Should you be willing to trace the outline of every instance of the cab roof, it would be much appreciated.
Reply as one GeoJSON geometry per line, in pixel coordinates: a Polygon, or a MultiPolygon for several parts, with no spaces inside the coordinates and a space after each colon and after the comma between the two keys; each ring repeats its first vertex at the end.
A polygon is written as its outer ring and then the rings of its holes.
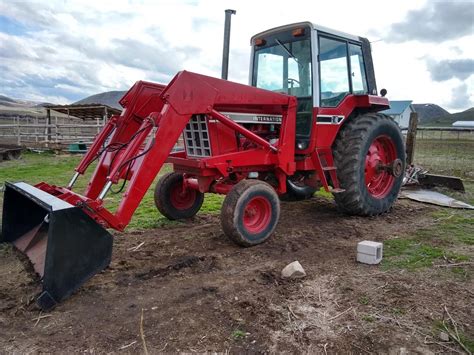
{"type": "Polygon", "coordinates": [[[342,32],[342,31],[335,30],[322,26],[313,23],[308,21],[303,22],[295,23],[281,26],[266,30],[255,35],[251,37],[250,44],[253,45],[255,39],[267,36],[276,33],[302,26],[309,27],[313,30],[326,33],[328,34],[332,34],[339,37],[345,38],[359,42],[360,42],[362,37],[357,36],[342,32]]]}

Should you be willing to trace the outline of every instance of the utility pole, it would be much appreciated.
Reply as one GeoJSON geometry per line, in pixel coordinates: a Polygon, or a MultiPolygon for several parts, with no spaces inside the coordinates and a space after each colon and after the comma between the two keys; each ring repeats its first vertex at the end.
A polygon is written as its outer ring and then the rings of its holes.
{"type": "Polygon", "coordinates": [[[221,78],[227,80],[228,76],[229,53],[230,38],[231,24],[231,15],[236,14],[236,10],[227,9],[226,11],[225,9],[225,18],[224,37],[223,50],[222,67],[222,71],[221,78]]]}

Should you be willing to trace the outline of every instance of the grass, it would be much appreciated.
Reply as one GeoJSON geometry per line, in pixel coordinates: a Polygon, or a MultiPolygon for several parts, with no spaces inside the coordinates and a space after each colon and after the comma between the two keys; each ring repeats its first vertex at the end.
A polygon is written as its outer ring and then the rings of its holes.
{"type": "MultiPolygon", "coordinates": [[[[435,225],[415,231],[413,234],[407,237],[391,239],[384,242],[384,258],[382,265],[385,269],[394,268],[399,268],[413,270],[425,267],[429,267],[446,259],[453,263],[471,260],[473,256],[473,250],[469,247],[474,245],[474,220],[472,211],[441,209],[431,214],[437,223],[435,225]],[[458,250],[462,250],[461,254],[458,250]]],[[[452,272],[465,274],[464,269],[460,268],[452,268],[452,272]]]]}
{"type": "Polygon", "coordinates": [[[368,305],[370,300],[369,299],[367,296],[361,296],[359,299],[359,303],[363,305],[368,305]]]}
{"type": "MultiPolygon", "coordinates": [[[[14,161],[5,161],[1,163],[0,174],[0,186],[6,181],[16,182],[17,181],[23,181],[27,183],[34,184],[42,181],[59,186],[66,186],[73,174],[74,170],[82,156],[70,155],[57,155],[49,153],[38,154],[29,152],[25,152],[20,160],[14,161]]],[[[182,222],[170,221],[159,213],[154,204],[153,192],[155,184],[159,177],[167,172],[171,171],[171,166],[166,164],[161,170],[158,176],[150,187],[127,228],[127,230],[133,230],[159,227],[168,224],[178,224],[182,222]]],[[[220,207],[224,198],[223,196],[214,194],[206,194],[205,200],[199,214],[214,214],[220,212],[220,207]]],[[[109,193],[105,200],[105,206],[113,211],[117,208],[123,195],[109,193]]],[[[79,193],[83,192],[90,177],[94,169],[92,165],[85,176],[79,178],[73,189],[79,193]]],[[[0,203],[4,197],[0,194],[0,203]]]]}
{"type": "MultiPolygon", "coordinates": [[[[422,140],[418,132],[418,137],[416,142],[414,162],[433,173],[457,176],[472,180],[474,179],[474,134],[463,134],[460,139],[448,135],[452,132],[444,132],[444,138],[439,137],[440,132],[424,132],[424,136],[422,140]],[[436,138],[433,134],[437,134],[436,138]]],[[[451,134],[457,134],[456,132],[451,134]]]]}
{"type": "Polygon", "coordinates": [[[450,319],[443,320],[438,320],[434,322],[433,331],[433,335],[436,339],[440,332],[444,332],[449,335],[450,339],[454,341],[460,345],[464,350],[469,351],[472,355],[474,352],[474,340],[468,336],[461,330],[457,326],[455,327],[450,319]]]}

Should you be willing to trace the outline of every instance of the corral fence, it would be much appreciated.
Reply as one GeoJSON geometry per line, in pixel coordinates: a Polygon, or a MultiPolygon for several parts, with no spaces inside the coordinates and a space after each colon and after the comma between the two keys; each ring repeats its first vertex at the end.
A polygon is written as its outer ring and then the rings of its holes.
{"type": "Polygon", "coordinates": [[[407,141],[407,151],[410,160],[410,154],[412,154],[412,163],[436,174],[449,175],[455,176],[472,181],[474,181],[474,128],[462,127],[415,127],[411,124],[409,128],[405,130],[407,141]],[[409,153],[412,148],[414,153],[409,153]]]}
{"type": "Polygon", "coordinates": [[[12,118],[5,118],[0,121],[0,141],[4,143],[16,144],[31,147],[57,147],[66,146],[71,143],[80,141],[90,145],[95,136],[102,128],[105,123],[105,119],[86,120],[70,118],[53,117],[49,120],[45,117],[14,117],[12,118]]]}

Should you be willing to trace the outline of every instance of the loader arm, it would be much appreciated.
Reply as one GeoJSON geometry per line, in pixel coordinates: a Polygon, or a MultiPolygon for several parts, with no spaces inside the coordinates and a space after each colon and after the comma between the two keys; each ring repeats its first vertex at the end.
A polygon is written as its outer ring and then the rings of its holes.
{"type": "MultiPolygon", "coordinates": [[[[271,146],[268,142],[222,115],[217,111],[247,110],[270,114],[282,114],[286,119],[289,109],[294,111],[296,105],[294,97],[275,93],[194,73],[184,71],[177,74],[166,88],[149,83],[139,82],[124,96],[125,113],[110,124],[113,128],[106,126],[103,130],[107,132],[114,130],[108,146],[120,148],[105,150],[85,193],[86,200],[82,200],[86,212],[91,214],[107,227],[122,230],[128,225],[135,211],[168,157],[186,125],[194,114],[208,114],[228,125],[233,129],[253,139],[269,152],[276,152],[278,148],[271,146]],[[116,213],[112,214],[102,207],[102,201],[113,184],[117,184],[121,178],[128,179],[129,183],[116,213]]],[[[104,144],[107,135],[101,134],[91,149],[92,153],[85,156],[76,170],[80,174],[84,172],[83,166],[87,165],[99,152],[96,147],[104,144]]],[[[283,140],[288,146],[280,163],[285,168],[293,157],[293,143],[283,140]]]]}

